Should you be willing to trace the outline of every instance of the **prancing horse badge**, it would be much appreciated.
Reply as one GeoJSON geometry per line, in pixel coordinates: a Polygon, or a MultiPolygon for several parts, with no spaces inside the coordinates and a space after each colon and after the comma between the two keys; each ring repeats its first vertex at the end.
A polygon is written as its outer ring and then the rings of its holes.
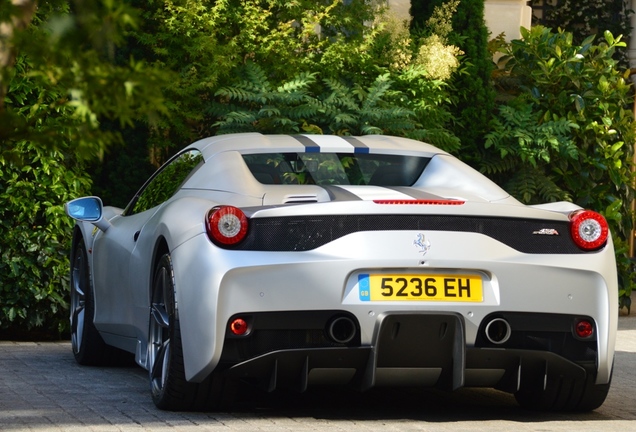
{"type": "Polygon", "coordinates": [[[414,244],[418,249],[419,247],[419,251],[423,256],[427,253],[431,246],[430,241],[426,238],[424,234],[420,233],[418,233],[416,238],[413,242],[413,246],[414,244]]]}

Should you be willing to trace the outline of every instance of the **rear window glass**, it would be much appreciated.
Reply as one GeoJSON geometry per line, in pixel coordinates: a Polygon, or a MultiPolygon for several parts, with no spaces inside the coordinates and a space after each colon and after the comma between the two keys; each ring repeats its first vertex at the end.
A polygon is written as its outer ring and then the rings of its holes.
{"type": "Polygon", "coordinates": [[[390,186],[410,186],[415,183],[431,158],[413,156],[374,154],[329,153],[269,153],[243,155],[244,160],[255,178],[263,184],[305,184],[328,185],[367,185],[390,186]]]}

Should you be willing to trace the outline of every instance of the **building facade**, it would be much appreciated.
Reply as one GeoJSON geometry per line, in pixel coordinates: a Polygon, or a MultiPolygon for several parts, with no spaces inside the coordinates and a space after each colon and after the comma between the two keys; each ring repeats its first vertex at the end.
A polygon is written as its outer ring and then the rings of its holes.
{"type": "MultiPolygon", "coordinates": [[[[527,1],[521,0],[485,0],[485,21],[493,37],[503,33],[505,34],[506,40],[516,39],[520,37],[520,27],[530,27],[532,18],[532,10],[527,1]]],[[[388,4],[397,16],[404,19],[410,19],[409,9],[410,9],[411,0],[389,0],[388,4]]]]}
{"type": "MultiPolygon", "coordinates": [[[[485,9],[484,18],[493,38],[503,32],[507,41],[520,38],[520,27],[530,28],[532,22],[533,10],[529,5],[530,1],[522,0],[485,0],[485,9]]],[[[636,70],[636,37],[632,37],[636,31],[636,12],[631,15],[631,26],[634,30],[632,31],[633,35],[624,35],[629,46],[628,56],[632,70],[636,70]]],[[[389,5],[396,15],[404,19],[410,19],[409,11],[411,0],[388,0],[389,5]]],[[[540,2],[534,13],[541,16],[543,6],[550,7],[556,0],[545,0],[540,2]]],[[[636,0],[627,0],[628,9],[636,10],[636,0]]],[[[633,79],[636,79],[636,75],[633,75],[633,79]]]]}

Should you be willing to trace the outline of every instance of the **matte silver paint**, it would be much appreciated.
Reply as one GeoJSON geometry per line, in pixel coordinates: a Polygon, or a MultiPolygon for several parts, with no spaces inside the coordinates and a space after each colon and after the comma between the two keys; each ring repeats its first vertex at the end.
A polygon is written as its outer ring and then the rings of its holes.
{"type": "MultiPolygon", "coordinates": [[[[314,250],[302,252],[233,251],[218,248],[205,235],[204,214],[215,205],[228,204],[243,208],[250,218],[293,215],[364,214],[430,214],[485,215],[563,221],[576,206],[568,202],[533,206],[524,206],[491,181],[447,153],[423,143],[401,138],[381,136],[356,137],[373,152],[432,156],[431,164],[412,188],[448,199],[466,200],[463,206],[395,206],[375,204],[369,197],[396,194],[393,190],[368,186],[351,187],[347,190],[367,198],[349,201],[333,201],[323,187],[311,185],[264,185],[255,180],[241,158],[241,153],[274,152],[302,152],[306,148],[292,137],[241,134],[207,138],[191,145],[202,152],[205,162],[172,198],[157,207],[135,215],[122,216],[122,209],[105,207],[99,223],[86,219],[78,222],[88,251],[95,293],[95,325],[107,343],[135,353],[138,364],[148,368],[148,354],[151,281],[158,243],[165,242],[172,258],[182,333],[186,379],[199,382],[216,367],[221,354],[225,327],[230,316],[240,312],[329,309],[350,311],[360,322],[363,345],[371,343],[381,317],[388,311],[452,311],[464,316],[467,346],[474,344],[478,327],[485,315],[500,310],[591,315],[598,325],[598,384],[609,382],[615,343],[618,313],[616,268],[612,240],[600,251],[579,255],[554,255],[524,254],[486,236],[475,233],[432,231],[390,231],[360,232],[342,237],[314,250]],[[484,280],[484,302],[476,304],[435,302],[361,302],[357,292],[357,274],[373,272],[478,273],[484,280]],[[430,245],[425,254],[412,243],[421,234],[430,245]],[[298,201],[300,196],[311,202],[287,205],[286,201],[298,201]]],[[[325,151],[353,151],[353,147],[339,137],[307,136],[325,151]]],[[[487,375],[467,371],[467,375],[488,386],[487,375]]]]}

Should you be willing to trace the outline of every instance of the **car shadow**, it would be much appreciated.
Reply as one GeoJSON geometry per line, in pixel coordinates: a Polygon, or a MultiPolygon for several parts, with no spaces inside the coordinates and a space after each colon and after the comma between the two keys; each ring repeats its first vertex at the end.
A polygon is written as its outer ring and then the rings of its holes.
{"type": "MultiPolygon", "coordinates": [[[[632,389],[635,371],[629,365],[634,363],[635,352],[616,351],[617,370],[607,399],[603,405],[595,411],[582,413],[572,412],[540,412],[520,408],[511,394],[488,388],[464,388],[451,392],[432,389],[412,388],[376,388],[362,392],[343,387],[314,387],[303,393],[282,390],[268,393],[251,386],[241,387],[233,404],[221,412],[189,413],[188,417],[213,419],[221,415],[229,415],[234,418],[311,418],[328,421],[392,421],[407,420],[436,423],[485,421],[494,420],[527,423],[603,421],[613,420],[636,421],[636,412],[629,407],[636,406],[636,394],[632,389]]],[[[137,368],[105,368],[112,374],[134,376],[138,393],[152,406],[149,391],[144,390],[147,373],[144,369],[137,368]]],[[[174,415],[179,416],[183,414],[159,411],[161,417],[168,419],[174,415]]]]}
{"type": "MultiPolygon", "coordinates": [[[[386,420],[413,420],[427,422],[443,422],[505,420],[520,422],[580,421],[595,421],[617,419],[612,415],[606,415],[602,407],[595,411],[587,413],[558,413],[530,411],[519,407],[511,394],[491,389],[477,389],[469,388],[448,392],[431,389],[408,388],[374,389],[362,393],[351,390],[338,388],[312,389],[302,394],[286,392],[263,393],[256,391],[242,396],[231,412],[236,416],[249,413],[263,416],[295,418],[310,417],[327,420],[371,421],[386,420]]],[[[624,421],[630,419],[623,416],[624,421]]]]}

